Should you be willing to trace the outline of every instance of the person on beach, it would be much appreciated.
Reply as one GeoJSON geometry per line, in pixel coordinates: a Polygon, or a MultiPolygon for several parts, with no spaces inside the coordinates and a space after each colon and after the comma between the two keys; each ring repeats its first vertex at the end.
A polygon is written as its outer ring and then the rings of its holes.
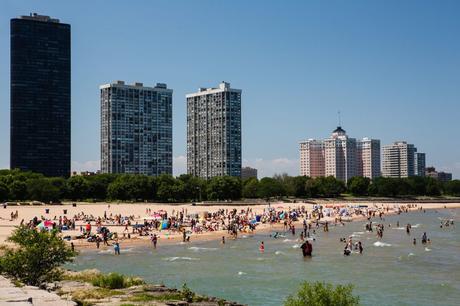
{"type": "Polygon", "coordinates": [[[71,249],[73,253],[75,251],[75,247],[73,242],[71,242],[71,249]]]}
{"type": "Polygon", "coordinates": [[[262,254],[263,253],[265,249],[264,243],[263,241],[260,243],[259,250],[262,254]]]}
{"type": "Polygon", "coordinates": [[[225,244],[225,236],[222,236],[222,240],[221,243],[224,244],[225,244]]]}
{"type": "Polygon", "coordinates": [[[158,238],[156,234],[152,234],[154,235],[151,235],[151,241],[154,247],[155,250],[156,248],[157,242],[157,238],[158,238]]]}
{"type": "Polygon", "coordinates": [[[101,238],[98,236],[96,238],[96,246],[98,250],[100,247],[101,238]]]}

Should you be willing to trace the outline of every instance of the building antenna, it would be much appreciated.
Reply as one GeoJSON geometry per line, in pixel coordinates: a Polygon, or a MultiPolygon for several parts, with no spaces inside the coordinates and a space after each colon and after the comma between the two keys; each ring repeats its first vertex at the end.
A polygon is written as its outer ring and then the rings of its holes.
{"type": "Polygon", "coordinates": [[[341,127],[341,113],[339,109],[338,114],[338,124],[339,122],[338,126],[341,127]]]}

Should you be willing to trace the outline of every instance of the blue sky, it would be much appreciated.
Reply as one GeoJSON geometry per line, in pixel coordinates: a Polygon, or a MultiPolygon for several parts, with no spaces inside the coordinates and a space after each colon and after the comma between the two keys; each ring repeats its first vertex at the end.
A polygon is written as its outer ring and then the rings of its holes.
{"type": "Polygon", "coordinates": [[[185,94],[196,91],[198,87],[212,87],[224,80],[243,90],[243,164],[257,167],[261,176],[282,172],[298,174],[298,142],[303,139],[327,137],[337,124],[337,110],[342,112],[342,124],[350,136],[358,138],[366,136],[379,139],[385,144],[398,140],[407,140],[427,154],[427,164],[454,173],[454,177],[460,178],[460,141],[458,137],[460,108],[460,1],[160,1],[37,1],[1,0],[0,9],[0,169],[9,167],[9,19],[32,12],[53,16],[72,25],[72,165],[75,170],[99,169],[99,85],[120,79],[131,83],[137,81],[150,85],[162,81],[174,90],[173,104],[174,174],[185,173],[186,134],[185,94]]]}

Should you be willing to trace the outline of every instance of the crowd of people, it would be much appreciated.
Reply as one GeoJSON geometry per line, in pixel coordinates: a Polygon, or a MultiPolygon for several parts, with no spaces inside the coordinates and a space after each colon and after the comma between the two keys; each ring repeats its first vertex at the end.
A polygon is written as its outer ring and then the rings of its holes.
{"type": "MultiPolygon", "coordinates": [[[[357,217],[368,220],[365,226],[366,231],[371,232],[375,230],[378,239],[382,239],[385,230],[384,217],[389,212],[398,214],[405,213],[412,209],[423,209],[416,204],[402,205],[379,205],[375,204],[371,207],[364,205],[314,205],[308,208],[304,205],[292,208],[280,206],[275,207],[269,204],[263,211],[255,211],[250,207],[242,209],[221,209],[211,212],[189,213],[187,208],[173,209],[171,214],[164,210],[156,211],[146,207],[145,216],[115,214],[110,211],[110,204],[107,205],[107,209],[102,216],[96,216],[82,212],[76,214],[72,217],[61,216],[50,219],[44,216],[35,217],[25,225],[23,219],[20,224],[43,230],[54,230],[62,232],[64,239],[71,241],[83,241],[95,244],[96,248],[100,248],[101,243],[105,246],[113,246],[115,254],[120,255],[120,241],[133,238],[148,237],[153,247],[156,248],[160,237],[182,236],[182,242],[190,242],[193,235],[199,235],[206,232],[226,232],[229,238],[236,239],[240,233],[253,233],[262,224],[271,227],[283,228],[284,234],[289,233],[295,236],[299,233],[300,248],[304,257],[313,256],[313,243],[316,239],[318,229],[325,233],[329,232],[331,226],[344,226],[345,222],[357,217]],[[70,235],[66,231],[75,231],[79,229],[78,235],[70,235]],[[377,219],[383,222],[375,224],[373,220],[377,219]]],[[[355,241],[350,237],[339,239],[344,244],[343,255],[350,256],[353,251],[363,255],[364,247],[362,241],[355,241]]],[[[442,220],[441,227],[453,226],[453,220],[442,220]]],[[[423,244],[430,243],[425,232],[421,240],[423,244]]],[[[270,237],[277,238],[284,236],[278,230],[270,237]]],[[[265,252],[265,245],[262,241],[258,247],[261,252],[265,252]]],[[[11,213],[11,220],[18,219],[18,212],[11,213]]],[[[406,232],[410,236],[411,224],[406,224],[406,232]]],[[[222,235],[222,245],[227,239],[222,235]]],[[[412,243],[416,244],[415,237],[412,243]]]]}

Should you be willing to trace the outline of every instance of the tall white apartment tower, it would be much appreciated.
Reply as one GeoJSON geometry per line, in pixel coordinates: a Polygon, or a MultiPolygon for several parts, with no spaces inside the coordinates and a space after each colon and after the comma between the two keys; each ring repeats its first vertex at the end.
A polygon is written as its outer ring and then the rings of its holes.
{"type": "Polygon", "coordinates": [[[386,177],[399,178],[403,178],[413,176],[415,175],[415,167],[414,158],[416,150],[413,144],[409,144],[404,141],[399,141],[389,145],[383,146],[382,176],[386,177]]]}
{"type": "Polygon", "coordinates": [[[346,182],[350,178],[358,175],[357,144],[355,138],[350,138],[346,135],[346,131],[339,126],[333,132],[329,139],[324,140],[325,164],[325,176],[333,176],[346,182]]]}
{"type": "Polygon", "coordinates": [[[380,146],[380,140],[374,139],[364,138],[357,142],[358,175],[372,179],[381,176],[381,169],[380,146]]]}
{"type": "Polygon", "coordinates": [[[308,139],[310,140],[300,142],[300,176],[307,176],[312,178],[324,176],[325,172],[324,146],[322,141],[312,139],[308,139]]]}
{"type": "Polygon", "coordinates": [[[192,175],[205,178],[228,175],[237,177],[241,177],[241,97],[242,91],[239,89],[232,89],[229,83],[223,82],[216,88],[200,88],[198,92],[186,95],[187,103],[187,172],[192,175]]]}

